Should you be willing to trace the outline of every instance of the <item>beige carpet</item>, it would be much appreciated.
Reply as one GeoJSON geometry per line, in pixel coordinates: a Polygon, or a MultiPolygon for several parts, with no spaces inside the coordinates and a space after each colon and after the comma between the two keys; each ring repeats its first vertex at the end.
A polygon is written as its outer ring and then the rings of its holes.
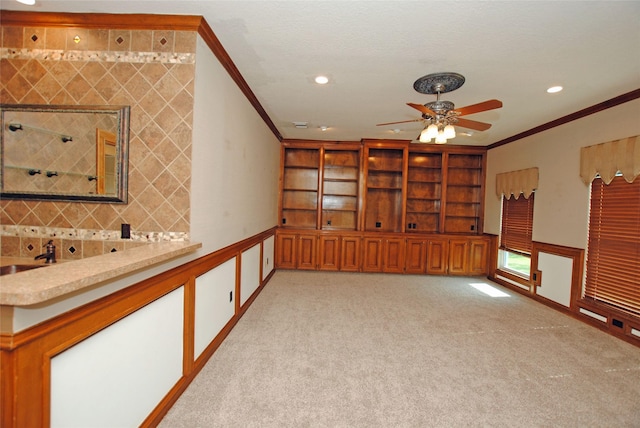
{"type": "Polygon", "coordinates": [[[408,275],[278,271],[197,377],[166,416],[160,427],[464,427],[640,427],[640,349],[547,307],[483,279],[408,275]],[[482,282],[506,293],[508,297],[490,297],[469,285],[482,282]]]}

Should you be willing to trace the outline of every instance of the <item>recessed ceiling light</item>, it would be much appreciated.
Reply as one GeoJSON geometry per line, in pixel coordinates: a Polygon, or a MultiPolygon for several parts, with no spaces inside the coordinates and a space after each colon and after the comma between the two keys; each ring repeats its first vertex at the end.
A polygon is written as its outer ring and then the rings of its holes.
{"type": "Polygon", "coordinates": [[[328,129],[327,126],[323,126],[325,125],[321,126],[320,125],[320,130],[322,131],[326,131],[328,129]]]}
{"type": "Polygon", "coordinates": [[[36,1],[34,0],[16,0],[20,3],[27,5],[35,5],[36,1]]]}
{"type": "Polygon", "coordinates": [[[320,75],[315,78],[315,82],[322,85],[328,83],[329,80],[328,77],[320,75]]]}
{"type": "Polygon", "coordinates": [[[559,92],[563,90],[563,87],[561,86],[554,86],[547,89],[548,94],[549,93],[555,93],[559,92]]]}

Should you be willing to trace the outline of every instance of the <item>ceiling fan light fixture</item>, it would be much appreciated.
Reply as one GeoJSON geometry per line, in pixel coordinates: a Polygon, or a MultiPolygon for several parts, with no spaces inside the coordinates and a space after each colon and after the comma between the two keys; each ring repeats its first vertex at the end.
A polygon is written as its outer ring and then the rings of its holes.
{"type": "Polygon", "coordinates": [[[426,129],[426,137],[430,139],[435,138],[438,134],[438,127],[436,124],[432,123],[426,129]]]}
{"type": "Polygon", "coordinates": [[[444,132],[440,132],[436,137],[435,139],[435,143],[438,144],[444,144],[447,142],[447,138],[445,137],[444,132]]]}
{"type": "Polygon", "coordinates": [[[454,126],[450,124],[446,126],[445,125],[443,132],[444,136],[446,139],[450,139],[455,138],[456,135],[454,126]]]}
{"type": "Polygon", "coordinates": [[[431,137],[428,136],[428,130],[426,127],[421,133],[419,139],[420,142],[423,143],[428,143],[431,141],[431,137]]]}

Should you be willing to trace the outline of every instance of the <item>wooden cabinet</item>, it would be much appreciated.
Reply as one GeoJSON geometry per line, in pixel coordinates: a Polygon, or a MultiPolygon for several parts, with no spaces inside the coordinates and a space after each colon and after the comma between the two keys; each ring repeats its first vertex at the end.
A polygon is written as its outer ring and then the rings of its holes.
{"type": "Polygon", "coordinates": [[[442,187],[442,153],[429,153],[413,152],[408,154],[408,176],[407,187],[405,232],[436,233],[440,232],[440,222],[442,187]]]}
{"type": "Polygon", "coordinates": [[[421,145],[399,140],[363,140],[359,142],[337,142],[289,140],[282,143],[279,211],[281,215],[280,229],[277,233],[276,267],[287,269],[313,269],[339,271],[387,272],[424,274],[483,275],[488,271],[488,242],[482,236],[486,150],[478,147],[421,145]]]}
{"type": "Polygon", "coordinates": [[[484,154],[468,154],[450,153],[446,155],[447,162],[445,206],[444,211],[444,226],[441,231],[445,233],[457,233],[480,234],[482,230],[484,187],[484,154]]]}
{"type": "Polygon", "coordinates": [[[449,274],[456,275],[484,275],[488,274],[488,256],[489,240],[482,238],[461,238],[457,239],[451,239],[449,243],[449,274]]]}
{"type": "Polygon", "coordinates": [[[317,269],[317,236],[313,234],[285,233],[277,233],[276,244],[276,267],[284,269],[298,269],[313,270],[317,269]]]}
{"type": "Polygon", "coordinates": [[[405,251],[404,238],[398,237],[374,237],[368,236],[363,238],[363,265],[362,270],[366,272],[404,273],[404,253],[405,251]]]}
{"type": "Polygon", "coordinates": [[[366,185],[364,223],[364,231],[389,232],[403,232],[404,181],[405,177],[404,173],[405,167],[406,149],[401,146],[397,147],[392,146],[388,147],[373,147],[365,146],[365,181],[366,185]]]}

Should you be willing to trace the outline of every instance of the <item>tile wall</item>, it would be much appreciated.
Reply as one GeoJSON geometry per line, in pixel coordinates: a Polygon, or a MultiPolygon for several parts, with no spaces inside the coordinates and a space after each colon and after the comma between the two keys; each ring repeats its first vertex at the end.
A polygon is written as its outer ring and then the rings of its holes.
{"type": "MultiPolygon", "coordinates": [[[[0,68],[0,99],[6,104],[131,105],[128,204],[0,200],[1,237],[33,238],[24,234],[28,229],[41,240],[53,236],[91,236],[93,240],[108,240],[119,232],[121,223],[130,223],[134,240],[169,239],[189,238],[191,152],[196,32],[174,31],[145,31],[69,28],[51,28],[3,26],[1,33],[0,68]]],[[[2,242],[3,251],[16,245],[2,242]]],[[[113,250],[107,244],[105,252],[113,250]]],[[[27,247],[18,244],[23,252],[27,247]]]]}

